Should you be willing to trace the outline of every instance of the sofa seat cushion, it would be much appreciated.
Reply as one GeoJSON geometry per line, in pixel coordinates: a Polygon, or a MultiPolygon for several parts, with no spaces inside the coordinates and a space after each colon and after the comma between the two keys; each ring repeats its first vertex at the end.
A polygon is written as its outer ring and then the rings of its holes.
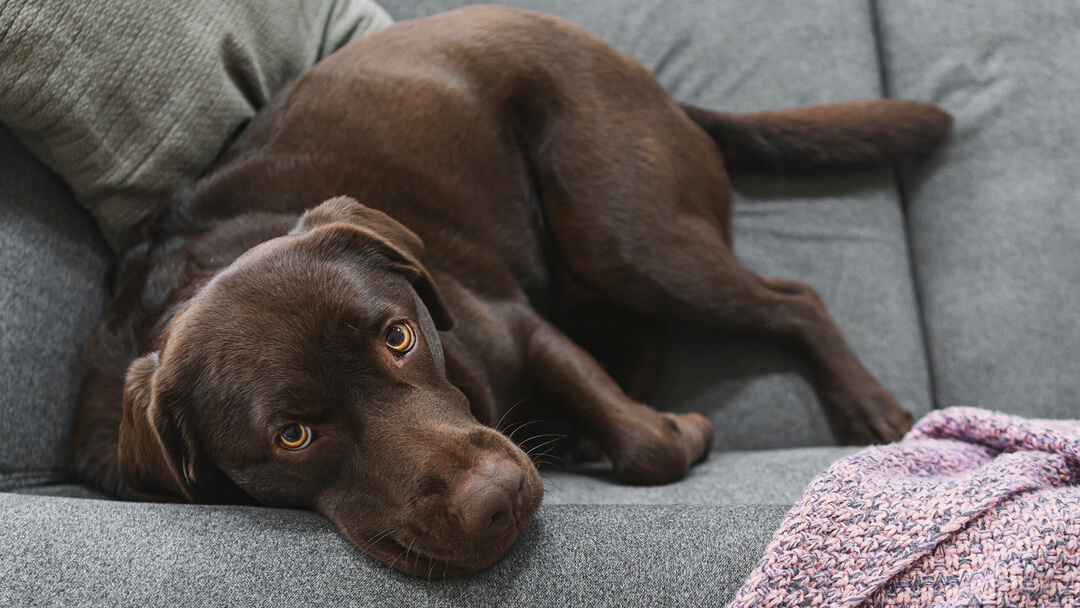
{"type": "Polygon", "coordinates": [[[706,461],[694,467],[686,478],[676,483],[657,486],[636,486],[621,484],[615,480],[609,464],[580,465],[564,471],[543,469],[541,475],[545,482],[544,504],[676,504],[711,505],[758,504],[795,504],[814,477],[823,472],[836,461],[857,451],[859,447],[817,447],[792,449],[713,452],[706,461]]]}
{"type": "Polygon", "coordinates": [[[641,606],[646,605],[719,606],[730,601],[766,547],[791,505],[723,506],[665,505],[544,505],[521,539],[497,565],[477,575],[444,581],[409,577],[359,552],[319,516],[308,512],[259,508],[140,503],[0,494],[0,542],[7,548],[0,557],[0,598],[10,605],[116,606],[213,605],[442,606],[641,606]]]}
{"type": "Polygon", "coordinates": [[[714,453],[682,482],[650,488],[616,484],[601,464],[544,472],[546,494],[542,508],[520,541],[498,565],[476,576],[447,582],[414,579],[389,569],[351,547],[323,518],[307,512],[276,509],[114,502],[81,486],[55,485],[19,490],[17,494],[0,494],[0,518],[12,524],[0,529],[0,541],[16,549],[0,558],[0,575],[7,570],[14,599],[34,598],[47,604],[82,605],[181,603],[197,598],[208,604],[247,604],[269,598],[302,601],[319,604],[468,606],[513,605],[722,605],[731,599],[756,563],[788,510],[800,497],[812,478],[858,448],[825,447],[806,449],[714,453]],[[42,566],[63,561],[65,574],[31,575],[42,566]],[[93,569],[94,563],[109,563],[109,569],[93,569]]]}

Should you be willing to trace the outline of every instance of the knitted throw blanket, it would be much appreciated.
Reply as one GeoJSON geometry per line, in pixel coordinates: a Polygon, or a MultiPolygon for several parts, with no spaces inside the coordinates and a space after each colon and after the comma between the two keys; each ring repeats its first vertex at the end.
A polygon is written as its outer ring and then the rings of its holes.
{"type": "Polygon", "coordinates": [[[817,606],[1014,606],[1029,607],[1080,606],[1080,421],[1031,420],[977,409],[957,407],[934,412],[923,418],[901,443],[868,449],[840,461],[815,479],[785,520],[763,557],[734,600],[731,607],[817,606]]]}

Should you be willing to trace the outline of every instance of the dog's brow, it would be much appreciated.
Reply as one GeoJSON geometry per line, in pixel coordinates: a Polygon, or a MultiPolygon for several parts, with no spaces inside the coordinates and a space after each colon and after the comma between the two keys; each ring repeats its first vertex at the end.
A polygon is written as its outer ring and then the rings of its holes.
{"type": "Polygon", "coordinates": [[[262,400],[258,406],[263,416],[271,420],[291,421],[298,420],[314,423],[325,420],[329,409],[325,399],[315,398],[309,394],[309,390],[287,387],[274,393],[270,398],[262,400]]]}
{"type": "Polygon", "coordinates": [[[381,316],[375,316],[369,321],[355,315],[350,315],[342,321],[342,325],[346,328],[360,334],[368,335],[377,333],[382,325],[381,316]]]}
{"type": "Polygon", "coordinates": [[[394,320],[415,318],[415,312],[409,307],[402,303],[392,302],[383,302],[365,309],[363,313],[351,311],[343,316],[341,322],[342,326],[358,333],[367,335],[378,333],[386,323],[394,320]]]}

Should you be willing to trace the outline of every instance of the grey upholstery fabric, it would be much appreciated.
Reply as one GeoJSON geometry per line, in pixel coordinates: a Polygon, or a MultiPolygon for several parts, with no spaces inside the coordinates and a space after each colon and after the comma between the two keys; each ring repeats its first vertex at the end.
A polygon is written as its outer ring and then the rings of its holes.
{"type": "Polygon", "coordinates": [[[939,405],[967,404],[1037,417],[1080,417],[1080,170],[1080,12],[1071,0],[1023,2],[970,0],[951,2],[892,0],[878,3],[885,70],[891,94],[938,103],[957,116],[955,136],[943,152],[906,175],[915,260],[925,314],[939,405]]]}
{"type": "Polygon", "coordinates": [[[283,84],[349,40],[389,24],[391,19],[371,0],[174,0],[167,2],[117,2],[113,0],[80,0],[76,2],[29,2],[0,0],[0,120],[53,170],[62,176],[98,221],[109,243],[119,250],[130,241],[135,226],[176,190],[202,174],[227,140],[283,84]]]}
{"type": "Polygon", "coordinates": [[[696,466],[685,479],[677,483],[658,486],[632,486],[618,483],[612,475],[609,464],[582,465],[565,471],[540,471],[545,483],[545,504],[676,504],[690,505],[793,504],[798,501],[813,478],[824,471],[836,461],[860,450],[856,447],[817,447],[780,450],[713,452],[706,461],[696,466]]]}
{"type": "Polygon", "coordinates": [[[65,184],[28,154],[8,131],[0,127],[0,436],[5,438],[0,454],[0,490],[22,485],[46,483],[65,479],[70,420],[78,388],[80,355],[83,341],[108,301],[104,275],[111,259],[103,240],[87,213],[75,205],[65,184]]]}
{"type": "MultiPolygon", "coordinates": [[[[645,64],[678,100],[728,111],[752,111],[881,96],[880,79],[870,4],[818,0],[794,4],[711,2],[676,0],[642,3],[619,0],[512,0],[504,4],[556,14],[574,21],[645,64]]],[[[762,273],[805,282],[817,289],[858,355],[916,418],[931,409],[928,373],[911,276],[903,216],[891,170],[883,169],[801,178],[760,175],[736,175],[735,249],[748,266],[762,273]]],[[[771,448],[831,444],[836,442],[823,416],[803,358],[759,337],[714,335],[682,329],[654,404],[665,409],[709,412],[716,426],[718,449],[771,448]]],[[[468,4],[462,0],[387,0],[382,4],[396,20],[420,17],[468,4]]]]}
{"type": "MultiPolygon", "coordinates": [[[[64,482],[63,458],[81,341],[105,302],[106,246],[60,182],[0,131],[0,431],[7,440],[0,454],[0,489],[21,486],[20,494],[0,493],[0,602],[16,605],[338,605],[719,606],[731,599],[809,479],[852,449],[831,448],[715,453],[682,483],[649,488],[614,485],[602,466],[544,474],[549,489],[544,506],[520,543],[495,568],[470,578],[436,583],[408,578],[361,554],[313,513],[255,508],[118,503],[64,482]]],[[[979,41],[964,5],[898,3],[878,6],[890,93],[942,103],[961,117],[959,134],[945,154],[908,176],[922,293],[929,306],[939,400],[1004,408],[1027,401],[1058,415],[1048,403],[1077,403],[1075,378],[1066,374],[1080,336],[1068,322],[1069,287],[1032,280],[1033,265],[1046,262],[1054,275],[1075,284],[1075,234],[1044,222],[1056,214],[1063,226],[1078,226],[1075,207],[1065,206],[1071,131],[1051,128],[1068,122],[1072,83],[1056,83],[1047,102],[1019,87],[1040,73],[1029,42],[1007,37],[1016,25],[1001,25],[1002,57],[1022,57],[1006,78],[994,79],[995,48],[979,41]],[[1039,162],[1055,164],[1049,186],[1035,179],[1035,160],[1011,168],[997,140],[1037,150],[1039,162]],[[986,265],[983,255],[994,238],[1014,244],[1024,265],[1006,271],[986,265]],[[1032,207],[1009,208],[1008,223],[978,214],[977,201],[1044,196],[1032,207]],[[1029,361],[1010,369],[994,341],[1003,328],[1029,361]],[[972,54],[967,63],[934,65],[953,46],[972,54]],[[968,318],[994,313],[1002,303],[1019,324],[968,318]],[[1053,123],[1023,112],[1026,103],[1053,117],[1053,123]],[[965,222],[976,222],[957,244],[949,239],[965,222]],[[1016,326],[1038,330],[1019,341],[1016,326]],[[1054,336],[1071,337],[1074,346],[1058,346],[1054,336]],[[1042,234],[1061,245],[1052,256],[1042,234]],[[980,370],[983,355],[994,365],[980,370]]],[[[740,112],[880,95],[873,14],[865,3],[810,2],[780,5],[686,0],[639,3],[628,0],[517,0],[517,5],[567,16],[644,62],[680,100],[740,112]]],[[[899,199],[889,170],[796,179],[762,175],[737,175],[736,250],[753,269],[804,281],[817,288],[858,353],[902,402],[919,416],[932,404],[899,199]]],[[[801,358],[759,338],[705,335],[694,331],[674,347],[656,405],[708,411],[717,424],[717,448],[783,447],[833,443],[801,358]]],[[[463,3],[445,0],[384,0],[398,20],[438,12],[463,3]]],[[[1077,69],[1071,64],[1053,66],[1067,76],[1077,69]]]]}
{"type": "Polygon", "coordinates": [[[756,562],[780,521],[814,476],[857,448],[821,448],[714,454],[683,482],[653,488],[616,485],[599,465],[567,472],[545,472],[545,505],[518,545],[493,570],[461,580],[430,583],[405,577],[354,551],[322,518],[306,512],[253,508],[121,503],[107,500],[82,486],[58,485],[21,489],[15,494],[0,494],[0,542],[17,549],[0,556],[0,601],[37,605],[160,605],[172,603],[263,605],[272,601],[298,601],[318,605],[528,605],[532,606],[721,605],[730,599],[756,562]]]}
{"type": "Polygon", "coordinates": [[[303,512],[254,508],[142,504],[0,494],[0,541],[6,548],[0,557],[0,603],[24,606],[247,606],[312,605],[341,606],[719,606],[729,601],[759,558],[790,506],[545,506],[510,553],[494,567],[475,576],[447,581],[431,581],[405,576],[358,552],[317,515],[303,512]]]}

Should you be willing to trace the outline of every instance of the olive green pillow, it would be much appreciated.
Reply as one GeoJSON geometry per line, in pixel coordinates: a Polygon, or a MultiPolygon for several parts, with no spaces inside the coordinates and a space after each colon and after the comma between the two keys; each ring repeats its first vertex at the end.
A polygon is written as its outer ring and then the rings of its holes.
{"type": "Polygon", "coordinates": [[[181,186],[202,174],[234,131],[257,111],[280,86],[348,41],[393,23],[387,12],[370,0],[0,0],[0,118],[20,141],[69,184],[78,200],[94,215],[112,248],[120,251],[129,241],[137,224],[181,186]]]}

